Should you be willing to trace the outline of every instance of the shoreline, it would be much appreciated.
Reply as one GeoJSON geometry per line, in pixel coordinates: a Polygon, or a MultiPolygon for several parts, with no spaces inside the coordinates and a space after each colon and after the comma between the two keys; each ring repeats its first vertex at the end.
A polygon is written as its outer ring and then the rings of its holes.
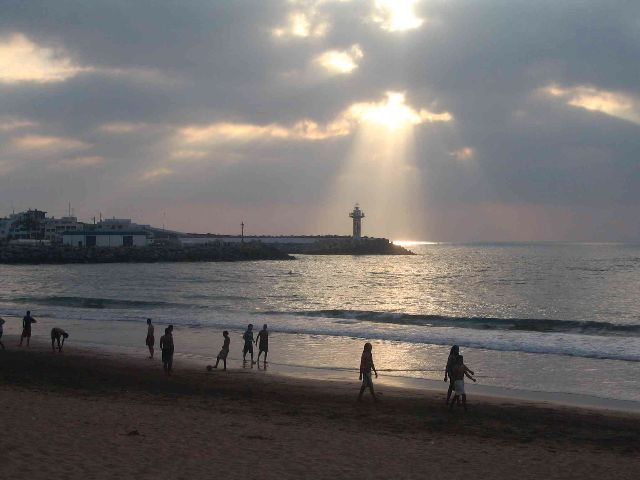
{"type": "MultiPolygon", "coordinates": [[[[604,397],[556,392],[543,392],[477,385],[470,382],[465,382],[469,398],[469,404],[500,403],[510,402],[536,408],[553,408],[606,414],[636,416],[640,422],[640,402],[621,400],[604,397]]],[[[107,348],[91,349],[87,346],[78,346],[66,344],[62,354],[51,352],[49,344],[40,340],[31,341],[31,347],[17,347],[15,342],[20,338],[13,335],[1,337],[11,348],[0,352],[0,354],[35,355],[45,362],[50,358],[55,360],[57,355],[75,362],[104,362],[107,368],[115,366],[126,369],[139,369],[146,373],[163,374],[159,347],[153,360],[148,358],[148,352],[141,347],[137,353],[107,348]]],[[[247,361],[245,366],[239,367],[234,360],[223,374],[234,375],[252,375],[262,381],[266,378],[274,382],[292,382],[304,388],[323,389],[334,387],[341,389],[349,389],[356,393],[360,383],[357,379],[357,369],[339,370],[319,368],[315,369],[304,366],[294,367],[268,362],[268,369],[251,366],[251,362],[247,361]],[[322,371],[323,375],[311,376],[309,371],[322,371]],[[348,372],[348,375],[333,375],[337,372],[348,372]],[[274,365],[281,368],[276,371],[272,371],[274,365]]],[[[448,384],[438,381],[386,375],[384,369],[379,369],[380,376],[375,380],[376,388],[393,391],[396,396],[411,397],[445,398],[448,384]]],[[[185,354],[175,353],[173,369],[190,379],[200,375],[212,375],[206,370],[207,362],[213,358],[205,359],[185,354]]],[[[213,373],[222,372],[221,368],[213,373]]]]}
{"type": "Polygon", "coordinates": [[[0,390],[6,415],[0,416],[0,448],[5,454],[0,466],[0,474],[7,478],[113,478],[114,474],[129,478],[210,478],[215,472],[232,471],[234,475],[255,475],[258,461],[260,478],[284,480],[291,478],[467,478],[470,472],[474,478],[634,478],[640,466],[640,416],[636,414],[539,404],[510,399],[470,396],[468,413],[457,407],[450,413],[443,403],[444,393],[404,389],[376,383],[381,401],[375,405],[367,395],[361,404],[355,401],[360,382],[300,379],[257,370],[205,371],[180,362],[171,377],[164,376],[159,360],[121,358],[105,352],[91,353],[66,345],[63,354],[53,354],[38,342],[29,349],[0,351],[0,390]],[[465,454],[452,463],[452,450],[459,447],[465,454]]]}
{"type": "MultiPolygon", "coordinates": [[[[269,358],[271,367],[269,373],[294,378],[311,378],[321,381],[351,382],[357,375],[357,363],[361,348],[360,339],[326,337],[321,343],[312,335],[272,331],[278,337],[269,358]],[[335,355],[339,352],[340,359],[328,360],[327,356],[335,355]]],[[[35,327],[34,346],[47,349],[49,329],[54,326],[59,326],[71,333],[71,339],[67,343],[74,351],[110,357],[120,356],[135,362],[145,355],[144,338],[146,327],[142,322],[119,322],[113,325],[107,321],[66,320],[46,317],[41,317],[35,327]]],[[[514,386],[496,384],[491,377],[484,378],[481,373],[478,384],[468,383],[467,390],[471,397],[487,397],[528,402],[533,403],[614,411],[640,413],[640,401],[582,392],[521,388],[527,382],[514,386]]],[[[421,375],[416,375],[410,371],[393,370],[393,358],[398,348],[394,343],[376,340],[374,344],[374,355],[381,374],[379,381],[384,386],[436,394],[446,391],[446,384],[442,383],[440,363],[445,361],[448,348],[437,345],[425,346],[429,349],[427,370],[420,370],[421,375]]],[[[209,329],[205,334],[200,330],[178,325],[176,362],[197,370],[214,361],[219,348],[221,327],[209,329]]],[[[18,342],[20,317],[3,315],[8,322],[5,326],[5,343],[13,351],[18,342]]],[[[242,329],[226,326],[233,337],[230,368],[237,368],[241,363],[238,339],[242,333],[242,329]]],[[[527,354],[527,361],[538,360],[543,363],[549,363],[541,355],[527,354]]],[[[473,359],[483,352],[467,349],[473,368],[476,364],[473,359]]],[[[502,352],[493,352],[499,356],[504,356],[502,352]]],[[[155,324],[161,330],[164,324],[155,324]]]]}

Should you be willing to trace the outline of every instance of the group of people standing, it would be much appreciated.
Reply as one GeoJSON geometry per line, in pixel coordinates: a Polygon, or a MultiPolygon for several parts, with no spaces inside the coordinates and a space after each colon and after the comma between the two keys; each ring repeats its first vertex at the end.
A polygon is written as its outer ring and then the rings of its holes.
{"type": "MultiPolygon", "coordinates": [[[[163,369],[166,375],[171,375],[173,363],[174,348],[173,335],[173,325],[170,325],[164,329],[164,335],[160,337],[159,346],[161,350],[161,356],[163,365],[163,369]]],[[[153,360],[155,351],[155,337],[154,333],[155,329],[151,319],[147,317],[147,324],[148,328],[145,342],[149,350],[150,355],[149,358],[153,360]]]]}
{"type": "MultiPolygon", "coordinates": [[[[32,316],[30,311],[27,311],[22,320],[22,330],[18,346],[22,348],[25,338],[26,340],[26,346],[29,347],[32,333],[32,324],[37,323],[36,319],[32,316]]],[[[50,333],[52,349],[55,353],[56,347],[56,341],[57,343],[58,352],[62,352],[62,348],[65,340],[69,337],[69,334],[64,330],[58,327],[53,327],[50,333]]],[[[0,316],[0,347],[4,350],[6,345],[2,342],[3,330],[3,325],[7,322],[0,316]]]]}
{"type": "MultiPolygon", "coordinates": [[[[252,365],[258,363],[262,354],[264,354],[263,360],[265,368],[267,363],[269,333],[267,323],[254,339],[253,325],[249,324],[246,330],[242,336],[244,342],[243,353],[243,364],[246,364],[246,356],[250,352],[252,365]],[[254,361],[254,353],[253,348],[254,344],[259,346],[257,361],[254,361]]],[[[174,350],[175,350],[173,339],[173,324],[165,328],[165,333],[160,339],[159,345],[162,353],[162,357],[163,369],[166,375],[170,375],[172,371],[174,350]]],[[[223,370],[227,369],[227,360],[230,348],[230,341],[229,332],[225,330],[223,333],[223,344],[221,349],[216,358],[216,362],[214,366],[209,365],[207,369],[217,368],[221,360],[223,363],[223,370]]],[[[149,350],[149,359],[154,359],[155,345],[154,325],[149,317],[147,323],[148,328],[145,342],[149,350]]]]}

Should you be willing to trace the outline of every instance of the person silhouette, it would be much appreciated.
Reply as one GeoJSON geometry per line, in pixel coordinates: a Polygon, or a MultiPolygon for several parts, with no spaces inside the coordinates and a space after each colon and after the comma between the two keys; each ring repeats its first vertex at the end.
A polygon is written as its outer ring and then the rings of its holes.
{"type": "Polygon", "coordinates": [[[22,346],[24,338],[28,339],[27,340],[27,346],[30,347],[31,330],[32,330],[31,326],[33,323],[37,323],[35,319],[31,316],[31,312],[27,311],[25,316],[23,318],[23,329],[20,340],[19,346],[22,346]]]}
{"type": "Polygon", "coordinates": [[[251,364],[254,365],[253,342],[253,324],[249,324],[247,328],[242,337],[244,341],[243,354],[243,363],[246,362],[246,357],[247,353],[251,353],[251,364]]]}
{"type": "Polygon", "coordinates": [[[163,369],[166,375],[171,375],[172,369],[173,358],[174,350],[174,346],[171,327],[167,327],[165,330],[165,334],[160,339],[160,346],[162,354],[163,369]]]}
{"type": "Polygon", "coordinates": [[[153,326],[151,318],[147,318],[147,322],[148,328],[146,339],[146,344],[149,350],[150,355],[149,358],[153,360],[154,352],[154,346],[155,342],[154,333],[154,326],[153,326]]]}
{"type": "Polygon", "coordinates": [[[3,325],[5,322],[5,321],[1,316],[0,319],[0,346],[4,351],[5,347],[2,341],[3,331],[3,325]]]}
{"type": "Polygon", "coordinates": [[[368,387],[375,402],[378,401],[375,393],[371,375],[372,369],[377,379],[378,375],[374,364],[372,356],[372,346],[368,341],[364,346],[361,358],[359,378],[362,382],[362,383],[358,397],[358,401],[361,401],[364,391],[368,387]]]}
{"type": "Polygon", "coordinates": [[[58,350],[60,353],[64,344],[65,339],[69,337],[68,333],[62,329],[57,327],[53,327],[51,331],[51,343],[53,352],[55,353],[55,347],[54,342],[58,341],[57,342],[58,350]],[[61,341],[62,338],[62,343],[61,341]]]}
{"type": "Polygon", "coordinates": [[[224,330],[223,333],[224,340],[222,348],[219,353],[217,357],[215,366],[212,368],[218,368],[219,361],[223,359],[223,370],[227,371],[226,370],[227,362],[227,357],[229,352],[230,346],[230,339],[228,331],[224,330]]]}
{"type": "Polygon", "coordinates": [[[457,363],[457,358],[459,355],[459,349],[458,345],[453,345],[450,350],[445,369],[445,373],[444,380],[446,383],[449,378],[450,383],[448,388],[446,400],[446,404],[448,404],[454,389],[454,379],[452,374],[452,370],[453,366],[457,363]]]}
{"type": "Polygon", "coordinates": [[[267,329],[267,324],[264,324],[263,328],[258,334],[255,340],[255,344],[258,345],[259,343],[259,352],[257,358],[258,365],[259,363],[261,354],[264,353],[264,364],[266,365],[267,361],[268,349],[268,339],[269,333],[267,329]]]}

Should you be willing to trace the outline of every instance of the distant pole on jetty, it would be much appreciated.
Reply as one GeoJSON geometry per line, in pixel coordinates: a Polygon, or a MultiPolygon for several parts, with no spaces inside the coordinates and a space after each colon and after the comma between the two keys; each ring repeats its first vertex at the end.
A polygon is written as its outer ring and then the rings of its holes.
{"type": "Polygon", "coordinates": [[[244,243],[244,222],[242,222],[241,225],[241,243],[244,243]]]}
{"type": "Polygon", "coordinates": [[[360,208],[357,202],[353,211],[349,213],[349,217],[353,219],[353,232],[352,236],[354,240],[361,240],[361,222],[365,215],[363,211],[360,208]]]}

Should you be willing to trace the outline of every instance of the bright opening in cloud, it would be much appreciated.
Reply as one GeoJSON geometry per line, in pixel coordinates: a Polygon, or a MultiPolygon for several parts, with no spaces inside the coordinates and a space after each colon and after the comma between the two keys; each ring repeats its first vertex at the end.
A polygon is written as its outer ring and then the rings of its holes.
{"type": "MultiPolygon", "coordinates": [[[[434,113],[424,109],[418,109],[407,104],[405,92],[386,92],[385,98],[379,102],[361,102],[351,105],[338,118],[350,125],[354,135],[352,149],[323,204],[324,217],[329,222],[335,222],[345,214],[344,206],[360,202],[364,209],[376,213],[368,217],[367,226],[370,235],[405,235],[408,239],[422,231],[421,219],[414,216],[414,206],[422,204],[424,191],[421,181],[422,174],[414,150],[416,127],[421,124],[431,122],[448,122],[454,119],[449,112],[434,113]]],[[[314,228],[318,231],[328,231],[330,223],[324,224],[324,220],[314,220],[320,223],[314,228]]]]}
{"type": "Polygon", "coordinates": [[[356,119],[362,122],[380,125],[392,130],[420,124],[426,122],[448,122],[453,118],[449,112],[433,113],[425,109],[416,110],[405,103],[405,94],[401,92],[386,92],[386,100],[378,103],[357,103],[351,106],[349,110],[350,114],[356,119]]]}
{"type": "Polygon", "coordinates": [[[372,15],[372,20],[380,25],[382,29],[392,32],[399,32],[418,28],[423,25],[424,20],[416,15],[414,9],[419,0],[375,0],[374,5],[374,11],[372,15]]]}
{"type": "Polygon", "coordinates": [[[275,123],[261,125],[249,123],[217,122],[209,124],[190,125],[179,128],[176,132],[176,149],[172,155],[174,159],[204,157],[203,151],[193,146],[206,146],[210,147],[227,144],[240,144],[261,141],[280,141],[284,140],[305,141],[317,141],[350,135],[360,125],[370,125],[390,131],[396,131],[423,123],[448,122],[454,119],[449,112],[434,113],[424,109],[417,110],[406,104],[405,94],[397,92],[386,92],[386,99],[380,102],[362,102],[351,105],[328,123],[322,124],[309,119],[304,119],[290,125],[275,123]]]}
{"type": "Polygon", "coordinates": [[[0,40],[0,83],[35,82],[61,82],[83,71],[87,71],[92,69],[76,65],[67,57],[63,53],[50,48],[38,46],[22,34],[16,34],[0,40]]]}
{"type": "Polygon", "coordinates": [[[598,88],[587,86],[580,86],[565,88],[555,85],[551,85],[542,89],[544,94],[562,99],[568,105],[592,111],[596,111],[636,123],[640,123],[640,100],[629,95],[617,92],[597,89],[598,88]]]}
{"type": "Polygon", "coordinates": [[[275,37],[280,38],[294,37],[303,38],[311,37],[318,38],[323,37],[326,33],[329,26],[327,22],[321,18],[314,8],[307,12],[296,11],[289,14],[284,25],[273,29],[272,33],[275,37]]]}
{"type": "Polygon", "coordinates": [[[337,74],[349,74],[358,67],[357,61],[363,58],[363,52],[359,45],[355,44],[349,50],[329,50],[316,57],[315,62],[324,68],[330,73],[337,74]]]}

